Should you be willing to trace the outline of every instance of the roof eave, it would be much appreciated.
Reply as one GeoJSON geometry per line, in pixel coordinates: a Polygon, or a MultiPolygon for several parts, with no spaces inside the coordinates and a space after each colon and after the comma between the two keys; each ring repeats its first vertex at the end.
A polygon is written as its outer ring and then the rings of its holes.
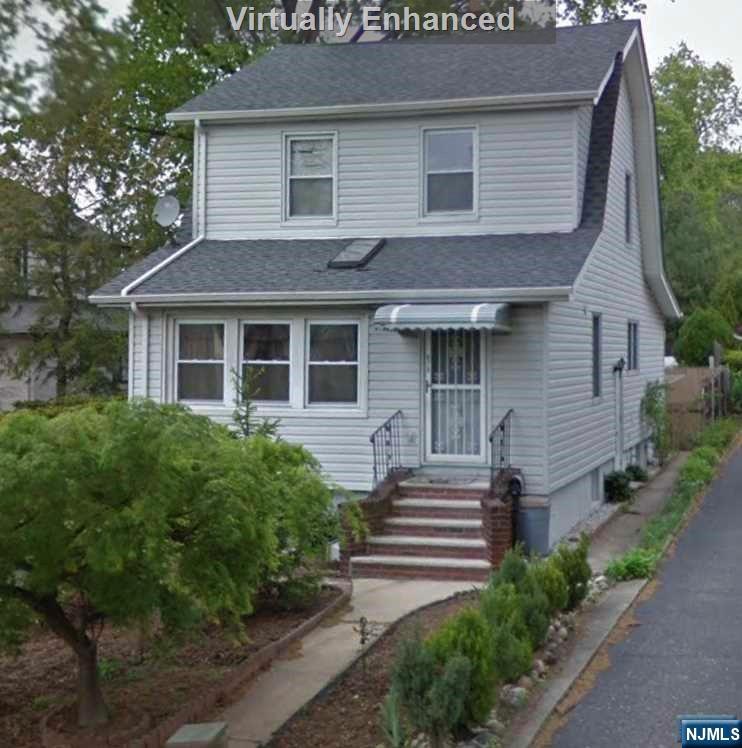
{"type": "Polygon", "coordinates": [[[133,294],[125,297],[120,295],[90,296],[89,301],[100,306],[127,307],[132,303],[155,306],[189,306],[266,304],[276,306],[301,304],[326,306],[335,304],[356,305],[391,303],[403,301],[463,301],[474,300],[505,303],[536,303],[570,299],[573,286],[471,289],[395,289],[364,291],[316,291],[282,292],[214,293],[133,294]]]}
{"type": "Polygon", "coordinates": [[[170,122],[260,122],[280,120],[346,118],[358,116],[384,116],[392,114],[415,114],[427,112],[449,112],[506,109],[539,108],[578,106],[596,102],[600,94],[600,90],[585,90],[544,94],[528,94],[471,98],[463,99],[324,106],[252,110],[186,111],[175,110],[165,115],[170,122]]]}

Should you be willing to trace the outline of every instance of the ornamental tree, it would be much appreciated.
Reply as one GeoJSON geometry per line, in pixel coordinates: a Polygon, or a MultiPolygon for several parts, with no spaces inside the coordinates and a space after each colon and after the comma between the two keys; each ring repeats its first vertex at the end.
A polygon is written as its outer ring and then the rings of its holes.
{"type": "Polygon", "coordinates": [[[208,617],[239,627],[242,615],[249,613],[256,590],[276,565],[278,485],[259,450],[260,440],[238,440],[226,429],[176,406],[159,406],[146,402],[113,402],[100,409],[84,407],[50,418],[35,412],[16,412],[0,420],[0,644],[18,647],[35,622],[42,622],[76,654],[78,666],[78,716],[81,727],[105,723],[109,716],[99,682],[96,637],[105,621],[124,624],[146,621],[158,610],[166,625],[185,627],[208,617]]]}

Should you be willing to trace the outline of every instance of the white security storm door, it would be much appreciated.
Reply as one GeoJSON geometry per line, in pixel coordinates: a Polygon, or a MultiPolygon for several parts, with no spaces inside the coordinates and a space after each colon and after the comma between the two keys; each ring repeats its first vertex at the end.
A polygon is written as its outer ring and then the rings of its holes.
{"type": "Polygon", "coordinates": [[[485,449],[484,354],[481,333],[476,330],[440,330],[427,332],[425,361],[426,441],[427,460],[435,462],[483,462],[485,449]]]}

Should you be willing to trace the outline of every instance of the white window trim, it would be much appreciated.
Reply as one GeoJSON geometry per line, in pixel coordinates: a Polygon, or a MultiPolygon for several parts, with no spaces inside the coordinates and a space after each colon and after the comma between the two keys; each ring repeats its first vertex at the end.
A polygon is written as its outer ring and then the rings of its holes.
{"type": "Polygon", "coordinates": [[[229,392],[228,379],[229,368],[227,358],[228,346],[227,342],[228,330],[227,321],[223,319],[203,318],[192,318],[184,319],[180,318],[175,320],[174,361],[173,380],[174,384],[173,393],[173,401],[179,403],[190,406],[217,407],[225,404],[229,392]],[[221,400],[204,400],[200,399],[192,400],[179,398],[179,364],[198,364],[223,365],[223,396],[221,400]],[[221,325],[223,329],[223,356],[221,360],[185,359],[180,359],[180,327],[190,325],[221,325]]]}
{"type": "MultiPolygon", "coordinates": [[[[479,214],[479,126],[475,124],[454,126],[434,127],[425,126],[420,128],[419,141],[420,166],[419,171],[419,221],[423,223],[446,223],[454,221],[478,221],[479,214]],[[472,170],[473,188],[472,209],[459,211],[437,211],[429,212],[427,208],[427,181],[428,172],[426,166],[426,134],[432,132],[444,133],[462,131],[471,132],[473,141],[472,170]]],[[[466,171],[437,171],[432,173],[449,173],[453,174],[470,173],[466,171]]]]}
{"type": "Polygon", "coordinates": [[[304,376],[305,380],[303,405],[308,411],[325,410],[333,412],[350,409],[359,410],[365,402],[365,391],[362,391],[363,380],[362,371],[362,346],[364,350],[368,344],[363,342],[365,337],[362,330],[361,319],[345,319],[339,318],[325,319],[313,317],[308,317],[305,321],[304,368],[304,376]],[[355,365],[357,369],[357,398],[356,402],[339,403],[323,402],[309,403],[309,373],[310,367],[313,363],[320,366],[342,366],[355,365]],[[310,346],[311,338],[310,331],[312,325],[355,325],[357,329],[357,361],[310,362],[310,346]]]}
{"type": "Polygon", "coordinates": [[[282,201],[281,224],[295,226],[332,226],[337,225],[338,219],[338,131],[283,131],[282,136],[282,201]],[[331,176],[333,181],[332,198],[332,214],[327,216],[290,216],[290,199],[289,180],[303,177],[290,177],[290,143],[294,140],[305,140],[307,139],[331,139],[333,151],[332,160],[333,174],[322,176],[316,175],[311,178],[327,178],[331,176]]]}
{"type": "MultiPolygon", "coordinates": [[[[295,363],[294,362],[294,326],[291,319],[283,318],[260,319],[256,318],[241,319],[238,328],[239,341],[238,339],[239,373],[241,378],[244,364],[258,365],[262,364],[271,365],[284,365],[289,367],[289,387],[288,400],[262,400],[257,398],[253,400],[256,407],[290,407],[292,400],[292,395],[295,363]],[[278,325],[289,326],[289,357],[287,361],[269,361],[253,360],[249,362],[245,359],[244,342],[244,333],[246,326],[251,325],[278,325]]],[[[241,398],[241,393],[237,395],[241,398]]]]}

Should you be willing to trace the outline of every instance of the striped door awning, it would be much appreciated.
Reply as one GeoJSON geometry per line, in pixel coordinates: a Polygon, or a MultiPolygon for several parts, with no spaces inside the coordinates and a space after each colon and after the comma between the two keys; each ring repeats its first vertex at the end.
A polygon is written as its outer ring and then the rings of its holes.
{"type": "Polygon", "coordinates": [[[509,308],[508,304],[482,303],[478,304],[409,304],[384,306],[378,309],[374,317],[374,324],[384,329],[397,331],[414,330],[487,330],[503,333],[511,333],[509,308]]]}

